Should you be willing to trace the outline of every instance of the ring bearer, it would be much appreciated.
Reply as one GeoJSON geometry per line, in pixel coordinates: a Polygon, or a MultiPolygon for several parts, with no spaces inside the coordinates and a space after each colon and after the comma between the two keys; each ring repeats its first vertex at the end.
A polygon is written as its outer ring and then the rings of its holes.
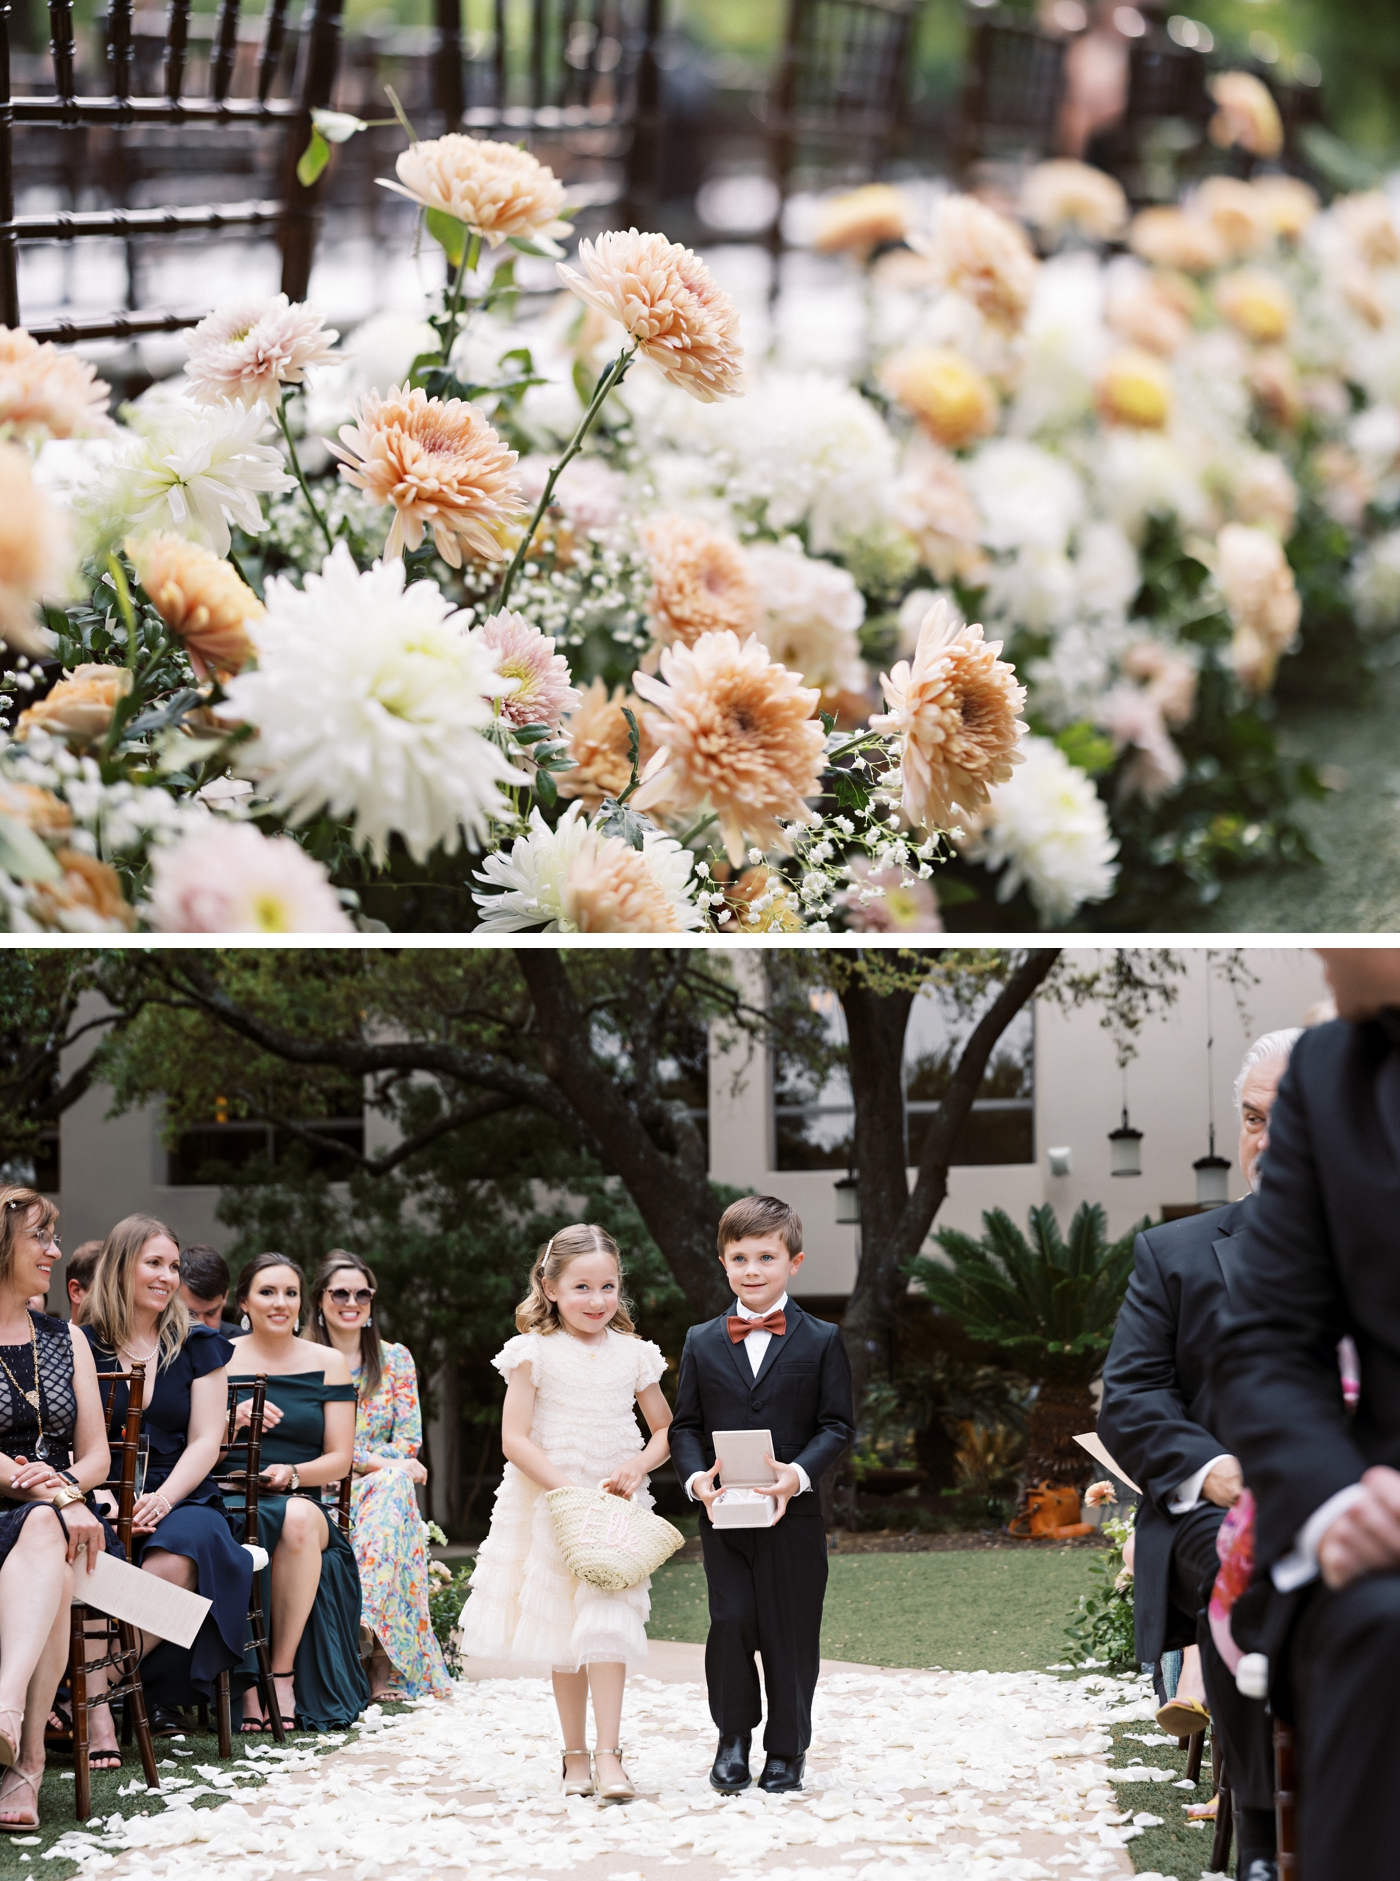
{"type": "Polygon", "coordinates": [[[777,1197],[740,1199],[724,1212],[718,1228],[719,1257],[736,1300],[735,1311],[692,1328],[685,1339],[670,1437],[672,1457],[688,1495],[706,1505],[701,1535],[711,1617],[705,1659],[709,1704],[720,1738],[709,1781],[725,1794],[748,1788],[750,1740],[768,1705],[760,1788],[773,1793],[801,1789],[820,1657],[820,1628],[827,1573],[826,1536],[816,1484],[853,1442],[855,1431],[849,1365],[839,1327],[808,1315],[788,1297],[789,1282],[803,1262],[803,1226],[794,1209],[777,1197]],[[725,1527],[714,1434],[770,1432],[772,1452],[761,1459],[773,1480],[755,1486],[757,1494],[771,1499],[771,1510],[750,1509],[763,1525],[725,1527]],[[755,1663],[756,1652],[763,1660],[763,1692],[755,1663]]]}

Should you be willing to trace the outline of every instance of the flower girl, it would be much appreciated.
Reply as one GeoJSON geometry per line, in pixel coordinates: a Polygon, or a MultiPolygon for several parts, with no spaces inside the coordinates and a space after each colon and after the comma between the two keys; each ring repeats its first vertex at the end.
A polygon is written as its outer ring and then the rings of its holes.
{"type": "Polygon", "coordinates": [[[563,1793],[621,1802],[637,1793],[621,1762],[620,1727],[626,1669],[646,1661],[649,1579],[622,1592],[605,1592],[571,1575],[557,1544],[546,1492],[563,1487],[602,1487],[651,1507],[647,1473],[667,1460],[670,1410],[658,1384],[667,1362],[656,1345],[637,1338],[623,1296],[619,1249],[597,1225],[574,1224],[554,1235],[533,1263],[528,1294],[515,1313],[518,1330],[493,1361],[508,1382],[502,1417],[502,1448],[508,1459],[461,1619],[459,1642],[467,1655],[549,1667],[563,1732],[563,1793]],[[592,1690],[596,1746],[591,1764],[585,1744],[586,1708],[592,1690]],[[639,1403],[652,1435],[643,1448],[633,1405],[639,1403]]]}

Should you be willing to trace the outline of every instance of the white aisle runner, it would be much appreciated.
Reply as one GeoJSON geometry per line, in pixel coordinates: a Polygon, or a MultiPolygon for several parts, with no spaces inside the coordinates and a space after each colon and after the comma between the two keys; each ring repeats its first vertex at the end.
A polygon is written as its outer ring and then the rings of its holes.
{"type": "Polygon", "coordinates": [[[420,1703],[409,1715],[382,1721],[370,1713],[342,1748],[319,1758],[259,1741],[253,1760],[277,1773],[243,1800],[193,1810],[191,1790],[238,1788],[241,1758],[226,1766],[185,1761],[174,1774],[179,1790],[151,1800],[150,1814],[67,1835],[59,1847],[91,1873],[187,1881],[268,1881],[275,1875],[341,1875],[348,1881],[572,1873],[586,1881],[796,1881],[837,1870],[863,1881],[908,1876],[927,1881],[1094,1881],[1133,1873],[1124,1845],[1134,1829],[1108,1782],[1106,1723],[1151,1715],[1140,1681],[1088,1677],[1066,1681],[1036,1673],[892,1672],[827,1663],[819,1686],[805,1792],[783,1799],[752,1792],[721,1800],[705,1781],[715,1741],[705,1702],[700,1647],[655,1645],[652,1677],[629,1679],[623,1734],[628,1766],[642,1795],[627,1807],[559,1797],[558,1725],[546,1680],[488,1675],[503,1668],[476,1666],[448,1701],[420,1703]]]}

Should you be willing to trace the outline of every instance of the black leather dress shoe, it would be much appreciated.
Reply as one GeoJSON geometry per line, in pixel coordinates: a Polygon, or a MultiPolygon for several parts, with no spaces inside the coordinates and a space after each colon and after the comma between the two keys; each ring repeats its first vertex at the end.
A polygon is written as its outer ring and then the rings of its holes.
{"type": "Polygon", "coordinates": [[[712,1787],[724,1793],[736,1793],[749,1787],[752,1781],[749,1765],[751,1734],[720,1736],[709,1780],[712,1787]]]}
{"type": "Polygon", "coordinates": [[[151,1704],[148,1708],[148,1725],[152,1737],[168,1737],[185,1734],[189,1728],[185,1719],[179,1710],[151,1704]]]}
{"type": "Polygon", "coordinates": [[[769,1793],[780,1793],[802,1789],[805,1760],[805,1754],[799,1754],[793,1757],[780,1757],[770,1754],[766,1758],[764,1767],[758,1781],[761,1789],[769,1793]]]}

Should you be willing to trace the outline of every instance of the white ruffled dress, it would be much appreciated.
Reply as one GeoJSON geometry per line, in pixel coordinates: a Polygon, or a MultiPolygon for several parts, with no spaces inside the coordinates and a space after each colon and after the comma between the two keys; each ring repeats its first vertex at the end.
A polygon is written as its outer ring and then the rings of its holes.
{"type": "MultiPolygon", "coordinates": [[[[646,1662],[650,1579],[621,1592],[605,1592],[573,1577],[560,1554],[544,1491],[508,1462],[495,1498],[489,1532],[480,1549],[457,1633],[461,1650],[468,1655],[572,1672],[592,1663],[621,1662],[632,1668],[646,1662]]],[[[657,1345],[610,1329],[603,1344],[593,1347],[565,1332],[524,1334],[511,1338],[492,1362],[507,1380],[517,1367],[529,1364],[537,1392],[530,1437],[575,1486],[595,1487],[645,1444],[634,1409],[637,1393],[660,1380],[668,1364],[657,1345]]],[[[653,1503],[644,1479],[635,1500],[648,1509],[653,1503]]]]}

